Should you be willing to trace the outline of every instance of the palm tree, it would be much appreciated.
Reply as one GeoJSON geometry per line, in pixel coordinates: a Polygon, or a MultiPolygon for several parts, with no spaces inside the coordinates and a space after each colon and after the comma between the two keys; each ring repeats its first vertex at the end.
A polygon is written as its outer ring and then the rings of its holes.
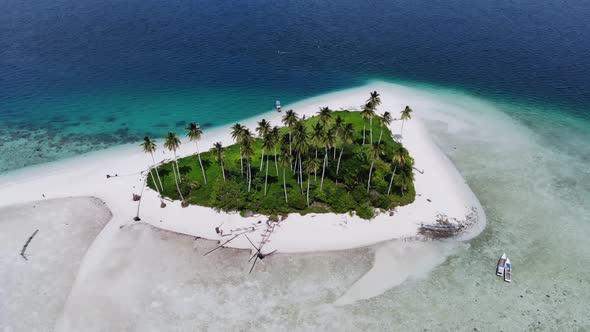
{"type": "Polygon", "coordinates": [[[247,171],[248,185],[248,193],[251,189],[251,181],[252,177],[251,170],[251,160],[254,153],[253,147],[254,139],[249,129],[245,129],[241,140],[243,156],[247,159],[247,167],[248,167],[247,171]]]}
{"type": "Polygon", "coordinates": [[[288,127],[289,131],[289,152],[292,156],[292,131],[293,127],[298,121],[298,115],[292,109],[287,111],[286,112],[282,119],[282,122],[288,127]]]}
{"type": "Polygon", "coordinates": [[[401,195],[403,196],[405,195],[404,190],[407,190],[412,184],[414,179],[413,177],[413,173],[400,172],[399,176],[395,179],[397,185],[400,187],[401,191],[401,195]]]}
{"type": "Polygon", "coordinates": [[[360,113],[361,117],[363,120],[363,144],[365,144],[366,140],[366,120],[372,118],[373,115],[374,117],[374,112],[372,104],[369,102],[362,106],[362,109],[360,113]]]}
{"type": "MultiPolygon", "coordinates": [[[[332,128],[335,132],[337,138],[341,137],[341,133],[344,128],[344,122],[343,118],[339,115],[335,118],[335,120],[334,124],[332,128]]],[[[334,148],[334,156],[333,158],[335,161],[336,157],[336,148],[334,148]]]]}
{"type": "Polygon", "coordinates": [[[391,191],[393,180],[395,176],[396,169],[399,167],[403,167],[406,163],[408,152],[405,148],[401,147],[399,149],[394,152],[392,159],[392,163],[394,167],[388,190],[387,195],[389,195],[391,191]]]}
{"type": "MultiPolygon", "coordinates": [[[[267,150],[270,151],[274,148],[275,148],[275,144],[276,144],[273,137],[271,132],[271,134],[267,134],[264,138],[263,143],[263,150],[267,150]]],[[[266,162],[266,169],[265,180],[264,195],[266,195],[267,191],[268,168],[269,166],[269,155],[267,155],[266,162]]]]}
{"type": "Polygon", "coordinates": [[[331,110],[327,107],[322,107],[317,113],[319,118],[319,122],[321,123],[323,127],[326,127],[329,121],[331,120],[332,116],[332,110],[331,110]]]}
{"type": "Polygon", "coordinates": [[[220,162],[221,166],[222,174],[224,182],[226,179],[224,169],[224,159],[225,157],[224,150],[223,146],[221,142],[216,142],[211,150],[214,156],[216,161],[220,162]]]}
{"type": "Polygon", "coordinates": [[[281,155],[280,164],[283,169],[283,182],[284,186],[285,202],[288,203],[288,197],[286,183],[286,168],[288,167],[290,168],[292,163],[291,160],[292,156],[286,148],[284,145],[281,149],[281,155]]]}
{"type": "MultiPolygon", "coordinates": [[[[319,122],[312,128],[312,132],[310,138],[311,143],[315,146],[315,158],[318,159],[318,146],[322,145],[324,142],[324,138],[325,134],[324,131],[324,127],[319,122]]],[[[314,173],[314,182],[317,181],[317,173],[318,172],[314,173]]]]}
{"type": "Polygon", "coordinates": [[[402,125],[400,135],[403,139],[403,129],[405,121],[410,120],[411,118],[411,113],[414,111],[408,106],[406,106],[404,110],[400,112],[401,114],[402,125]]]}
{"type": "Polygon", "coordinates": [[[370,93],[370,97],[367,102],[371,104],[373,112],[372,111],[369,118],[370,120],[370,143],[373,144],[372,125],[372,120],[375,116],[375,111],[376,109],[381,103],[380,97],[376,90],[370,93]]]}
{"type": "Polygon", "coordinates": [[[309,200],[310,180],[310,176],[311,172],[316,172],[319,167],[319,160],[315,159],[311,158],[313,159],[308,159],[305,164],[305,166],[307,173],[308,177],[307,178],[307,200],[306,198],[308,207],[310,204],[309,200]]]}
{"type": "Polygon", "coordinates": [[[384,112],[384,114],[379,119],[381,129],[380,130],[380,134],[378,142],[379,145],[381,142],[383,132],[383,128],[384,126],[388,126],[390,125],[392,121],[392,117],[390,113],[388,112],[384,112]]]}
{"type": "MultiPolygon", "coordinates": [[[[258,123],[258,128],[257,126],[256,130],[258,133],[259,137],[264,138],[271,132],[272,128],[270,122],[265,119],[263,119],[259,122],[258,123]]],[[[263,145],[261,157],[260,169],[261,171],[263,166],[264,160],[264,155],[265,149],[263,145]]]]}
{"type": "Polygon", "coordinates": [[[370,97],[368,101],[372,103],[372,104],[375,108],[381,104],[381,101],[379,93],[376,91],[374,91],[370,93],[370,97]]]}
{"type": "Polygon", "coordinates": [[[275,165],[275,166],[277,178],[279,175],[277,157],[277,147],[279,142],[280,136],[280,130],[278,126],[275,126],[269,134],[273,142],[275,165]]]}
{"type": "Polygon", "coordinates": [[[192,122],[194,123],[190,123],[188,127],[186,128],[187,132],[187,138],[188,136],[190,141],[194,141],[196,146],[197,154],[205,184],[207,184],[207,180],[202,161],[200,155],[198,146],[198,142],[201,138],[203,133],[201,128],[199,124],[192,122]]]}
{"type": "Polygon", "coordinates": [[[245,130],[246,128],[242,125],[238,123],[235,123],[231,128],[232,130],[231,135],[235,142],[240,145],[240,159],[241,173],[243,176],[243,161],[241,141],[245,130]]]}
{"type": "Polygon", "coordinates": [[[380,144],[372,144],[371,147],[370,152],[371,162],[367,186],[367,193],[369,193],[372,173],[373,168],[375,161],[380,157],[378,156],[382,155],[384,150],[382,145],[380,144]]]}
{"type": "Polygon", "coordinates": [[[325,156],[323,166],[320,190],[323,190],[323,186],[325,171],[326,168],[328,163],[328,150],[331,148],[335,147],[337,139],[336,134],[334,129],[331,129],[326,132],[325,138],[324,136],[325,152],[325,156]]]}
{"type": "Polygon", "coordinates": [[[154,141],[152,141],[148,136],[144,136],[144,142],[139,146],[142,146],[144,152],[150,154],[153,162],[153,167],[157,176],[160,185],[159,189],[157,184],[158,183],[156,183],[152,172],[150,167],[150,174],[152,178],[152,181],[161,197],[162,197],[163,187],[156,163],[153,154],[156,151],[157,147],[154,141]]]}
{"type": "Polygon", "coordinates": [[[181,191],[179,187],[179,183],[176,174],[177,174],[175,170],[174,169],[174,164],[176,164],[176,167],[178,171],[178,178],[180,178],[180,174],[179,172],[176,151],[179,147],[181,143],[180,139],[177,138],[176,134],[172,132],[168,132],[167,136],[165,138],[164,147],[171,151],[173,151],[174,155],[174,162],[172,165],[173,172],[176,186],[180,197],[183,202],[184,200],[181,191]]]}
{"type": "Polygon", "coordinates": [[[295,163],[299,162],[299,177],[298,182],[300,185],[302,192],[303,190],[303,177],[302,156],[308,151],[309,147],[309,140],[307,131],[303,121],[298,121],[294,126],[293,140],[294,142],[294,150],[296,153],[296,158],[295,163]]]}
{"type": "Polygon", "coordinates": [[[341,136],[342,146],[341,151],[339,155],[336,172],[336,176],[337,174],[338,176],[340,163],[344,148],[345,144],[350,144],[353,142],[354,136],[354,127],[352,123],[348,123],[344,125],[341,136]]]}

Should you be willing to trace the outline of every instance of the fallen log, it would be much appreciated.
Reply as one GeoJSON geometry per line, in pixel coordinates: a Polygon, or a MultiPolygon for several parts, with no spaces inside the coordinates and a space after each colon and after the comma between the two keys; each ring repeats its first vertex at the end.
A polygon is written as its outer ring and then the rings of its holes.
{"type": "Polygon", "coordinates": [[[40,230],[36,229],[28,239],[24,245],[21,251],[20,255],[26,260],[28,260],[26,256],[25,257],[25,252],[29,244],[33,238],[38,232],[40,230]]]}

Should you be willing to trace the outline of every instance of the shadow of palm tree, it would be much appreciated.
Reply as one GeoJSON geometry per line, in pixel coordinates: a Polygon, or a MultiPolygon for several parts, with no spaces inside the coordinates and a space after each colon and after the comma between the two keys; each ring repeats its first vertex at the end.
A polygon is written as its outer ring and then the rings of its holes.
{"type": "Polygon", "coordinates": [[[167,169],[161,168],[162,167],[158,168],[158,172],[161,177],[165,177],[169,175],[171,171],[167,169]]]}
{"type": "Polygon", "coordinates": [[[185,175],[191,172],[192,171],[192,167],[185,165],[179,167],[179,172],[181,175],[185,175]]]}

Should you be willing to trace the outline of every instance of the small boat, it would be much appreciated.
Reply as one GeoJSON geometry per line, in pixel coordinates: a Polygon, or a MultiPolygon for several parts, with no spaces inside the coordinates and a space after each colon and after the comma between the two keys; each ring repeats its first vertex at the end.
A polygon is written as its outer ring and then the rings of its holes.
{"type": "Polygon", "coordinates": [[[507,257],[505,253],[503,253],[503,254],[499,260],[497,266],[497,268],[496,275],[501,277],[504,276],[505,269],[505,265],[507,257]]]}
{"type": "Polygon", "coordinates": [[[279,100],[276,100],[275,103],[276,110],[279,112],[281,112],[282,109],[281,104],[279,100]]]}
{"type": "Polygon", "coordinates": [[[509,282],[511,282],[511,265],[510,260],[511,259],[507,258],[505,263],[504,280],[504,281],[509,282]]]}

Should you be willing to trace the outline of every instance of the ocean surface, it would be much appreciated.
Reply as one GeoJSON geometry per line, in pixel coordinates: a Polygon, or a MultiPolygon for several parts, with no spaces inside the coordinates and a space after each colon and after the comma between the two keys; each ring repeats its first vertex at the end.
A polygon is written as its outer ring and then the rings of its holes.
{"type": "Polygon", "coordinates": [[[42,0],[33,2],[0,0],[0,130],[0,172],[57,159],[140,139],[146,134],[159,138],[171,129],[180,132],[187,122],[197,121],[206,128],[225,124],[273,109],[276,98],[285,104],[322,93],[360,85],[371,79],[423,83],[459,89],[481,97],[524,104],[527,109],[521,116],[534,125],[537,106],[546,107],[551,113],[566,114],[587,125],[590,118],[590,33],[587,0],[569,0],[562,2],[534,1],[390,1],[252,1],[234,2],[177,0],[173,1],[137,0],[109,1],[42,0]]]}
{"type": "MultiPolygon", "coordinates": [[[[276,98],[284,104],[378,80],[409,86],[433,107],[417,110],[431,119],[427,124],[440,148],[452,159],[482,203],[488,218],[488,228],[475,240],[455,245],[432,267],[373,298],[338,307],[331,303],[373,264],[373,255],[390,255],[395,265],[405,244],[393,242],[351,253],[351,264],[342,253],[284,257],[274,270],[269,265],[260,279],[247,281],[237,276],[243,271],[224,270],[208,263],[206,277],[190,280],[195,289],[206,289],[211,277],[227,287],[226,292],[208,295],[211,303],[237,302],[229,307],[237,330],[252,317],[260,318],[258,328],[268,330],[284,324],[294,329],[385,330],[590,330],[586,308],[590,302],[590,244],[590,56],[590,4],[582,0],[560,1],[352,1],[158,1],[150,0],[102,1],[45,0],[35,1],[0,0],[0,173],[135,141],[147,134],[157,138],[172,130],[182,133],[187,122],[197,121],[207,130],[272,110],[276,98]],[[513,257],[514,283],[507,285],[492,275],[496,259],[504,250],[513,257]],[[239,309],[261,303],[246,316],[239,316],[239,309]],[[235,296],[239,291],[230,287],[248,288],[248,298],[235,296]],[[263,296],[249,288],[264,290],[269,287],[276,292],[263,296]],[[292,280],[297,287],[288,287],[285,280],[292,280]]],[[[190,322],[214,328],[221,326],[201,315],[190,322]]],[[[199,307],[214,316],[218,306],[199,307]]]]}

